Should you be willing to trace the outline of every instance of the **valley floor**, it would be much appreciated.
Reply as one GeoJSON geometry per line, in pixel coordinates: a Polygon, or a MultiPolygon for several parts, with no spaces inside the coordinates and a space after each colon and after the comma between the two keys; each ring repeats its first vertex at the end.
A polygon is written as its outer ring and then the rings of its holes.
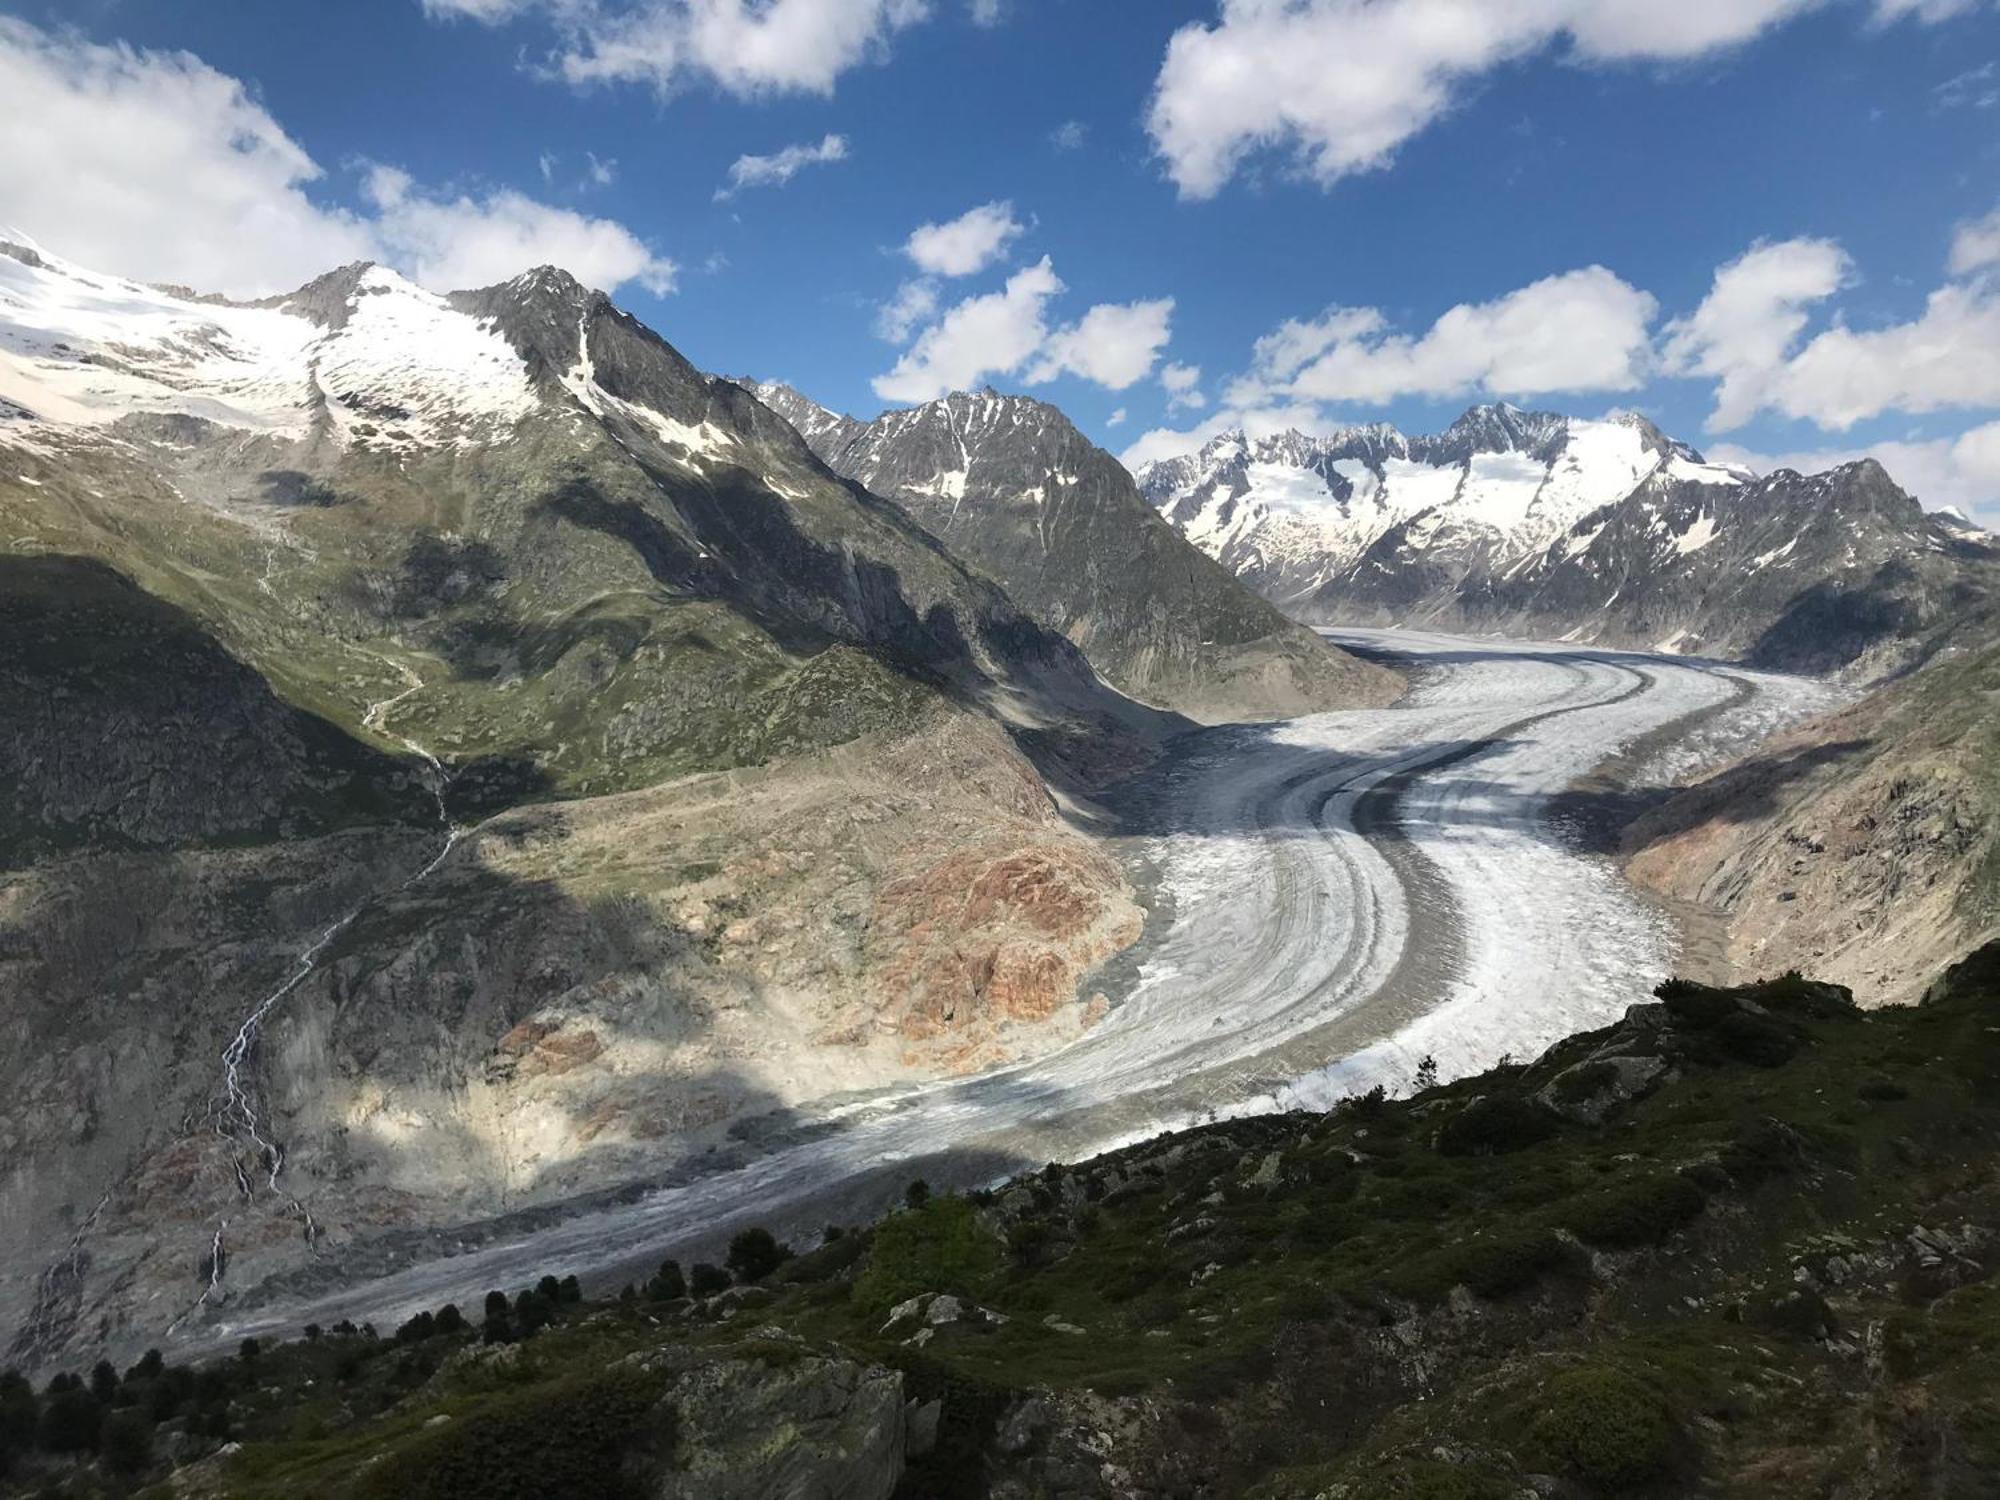
{"type": "Polygon", "coordinates": [[[1405,1084],[1428,1055],[1448,1078],[1535,1053],[1569,1032],[1610,1022],[1671,969],[1675,936],[1590,845],[1590,823],[1625,794],[1612,788],[1598,811],[1577,784],[1612,760],[1627,787],[1663,781],[1746,746],[1833,701],[1826,686],[1690,659],[1400,632],[1341,631],[1341,644],[1409,669],[1416,686],[1396,707],[1191,733],[1163,763],[1110,797],[1156,898],[1147,937],[1104,978],[1119,1002],[1098,1027],[1056,1054],[979,1076],[793,1110],[764,1130],[760,1157],[729,1173],[688,1172],[643,1194],[482,1230],[462,1253],[436,1258],[437,1245],[413,1246],[407,1269],[360,1286],[291,1284],[234,1305],[170,1353],[231,1346],[245,1336],[347,1317],[389,1327],[414,1311],[556,1269],[605,1287],[643,1276],[665,1253],[704,1254],[748,1222],[806,1239],[821,1224],[872,1216],[919,1175],[935,1185],[988,1182],[1050,1159],[1073,1159],[1198,1120],[1303,1104],[1319,1106],[1378,1082],[1405,1084]]]}

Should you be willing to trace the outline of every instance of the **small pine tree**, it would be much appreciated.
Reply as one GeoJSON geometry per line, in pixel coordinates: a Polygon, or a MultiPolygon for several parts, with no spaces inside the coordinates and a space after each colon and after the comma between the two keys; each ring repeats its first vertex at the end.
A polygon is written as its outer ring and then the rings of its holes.
{"type": "Polygon", "coordinates": [[[509,1300],[503,1291],[493,1290],[487,1293],[484,1300],[484,1315],[489,1319],[497,1315],[504,1315],[509,1311],[510,1305],[509,1300]]]}
{"type": "Polygon", "coordinates": [[[455,1304],[447,1304],[438,1310],[435,1319],[435,1328],[438,1333],[448,1335],[462,1332],[467,1326],[465,1318],[455,1304]]]}
{"type": "Polygon", "coordinates": [[[539,1297],[552,1305],[560,1301],[560,1284],[554,1275],[543,1275],[537,1283],[534,1290],[539,1297]]]}
{"type": "Polygon", "coordinates": [[[316,1323],[308,1323],[302,1331],[305,1339],[310,1342],[318,1340],[322,1335],[322,1330],[320,1325],[316,1323]]]}
{"type": "Polygon", "coordinates": [[[239,1349],[240,1358],[246,1363],[251,1363],[256,1361],[261,1351],[260,1341],[253,1337],[247,1337],[242,1342],[239,1349]]]}
{"type": "Polygon", "coordinates": [[[558,1285],[558,1301],[564,1304],[579,1304],[582,1300],[582,1290],[577,1276],[570,1274],[562,1278],[558,1285]]]}
{"type": "Polygon", "coordinates": [[[110,1405],[116,1396],[119,1388],[119,1379],[116,1369],[108,1360],[101,1360],[93,1367],[90,1377],[90,1388],[93,1395],[101,1404],[110,1405]]]}
{"type": "Polygon", "coordinates": [[[904,1198],[905,1206],[913,1210],[921,1210],[931,1199],[931,1189],[924,1179],[915,1179],[906,1187],[904,1198]]]}
{"type": "Polygon", "coordinates": [[[679,1263],[673,1259],[665,1259],[656,1274],[649,1282],[647,1289],[648,1296],[654,1301],[676,1301],[688,1295],[688,1287],[679,1263]]]}
{"type": "Polygon", "coordinates": [[[156,1349],[149,1349],[126,1373],[125,1380],[141,1379],[146,1380],[158,1379],[164,1371],[165,1365],[162,1354],[156,1349]]]}
{"type": "Polygon", "coordinates": [[[731,1284],[731,1278],[727,1272],[709,1263],[695,1263],[689,1274],[689,1288],[693,1296],[700,1298],[713,1296],[728,1289],[731,1284]]]}
{"type": "Polygon", "coordinates": [[[1419,1061],[1414,1080],[1414,1087],[1417,1092],[1426,1091],[1437,1086],[1439,1079],[1439,1066],[1434,1056],[1427,1054],[1419,1061]]]}
{"type": "Polygon", "coordinates": [[[780,1244],[767,1228],[753,1227],[738,1234],[730,1241],[725,1264],[740,1282],[753,1283],[760,1281],[777,1269],[791,1254],[789,1247],[780,1244]]]}

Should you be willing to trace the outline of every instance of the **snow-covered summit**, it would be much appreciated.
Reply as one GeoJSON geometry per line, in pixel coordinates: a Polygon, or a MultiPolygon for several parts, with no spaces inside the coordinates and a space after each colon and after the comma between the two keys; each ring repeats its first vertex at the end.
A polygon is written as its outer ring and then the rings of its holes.
{"type": "Polygon", "coordinates": [[[1319,437],[1292,430],[1252,439],[1239,430],[1219,435],[1194,454],[1145,465],[1137,474],[1142,493],[1195,543],[1248,578],[1268,596],[1281,601],[1300,597],[1356,565],[1368,551],[1392,537],[1404,557],[1480,557],[1492,566],[1533,554],[1594,509],[1621,499],[1656,472],[1713,483],[1737,483],[1739,477],[1669,439],[1643,417],[1623,412],[1595,422],[1498,403],[1471,408],[1440,434],[1409,436],[1383,423],[1349,427],[1319,437]]]}
{"type": "Polygon", "coordinates": [[[318,435],[385,448],[468,441],[490,435],[531,410],[536,400],[522,358],[494,328],[386,267],[363,262],[336,270],[285,296],[245,304],[91,272],[47,253],[13,231],[0,233],[0,429],[100,428],[135,415],[179,415],[292,440],[318,435]]]}

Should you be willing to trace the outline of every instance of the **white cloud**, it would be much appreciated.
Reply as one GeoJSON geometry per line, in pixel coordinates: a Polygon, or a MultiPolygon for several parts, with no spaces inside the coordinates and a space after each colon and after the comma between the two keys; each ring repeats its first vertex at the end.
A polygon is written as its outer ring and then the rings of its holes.
{"type": "Polygon", "coordinates": [[[1072,119],[1065,121],[1050,132],[1049,141],[1058,151],[1070,151],[1081,149],[1087,142],[1088,128],[1084,122],[1072,119]]]}
{"type": "Polygon", "coordinates": [[[1051,333],[1025,377],[1029,384],[1043,383],[1069,372],[1115,391],[1126,389],[1150,373],[1171,336],[1172,297],[1126,304],[1099,304],[1089,309],[1080,321],[1051,333]]]}
{"type": "Polygon", "coordinates": [[[829,132],[820,142],[789,145],[774,153],[763,155],[742,154],[730,165],[728,183],[714,193],[714,201],[724,201],[747,189],[769,186],[781,186],[808,166],[833,163],[845,160],[849,154],[845,136],[829,132]]]}
{"type": "Polygon", "coordinates": [[[1467,82],[1507,62],[1554,49],[1574,60],[1599,63],[1693,58],[1741,43],[1819,3],[1813,0],[1443,0],[1222,0],[1216,23],[1184,25],[1170,40],[1149,108],[1148,129],[1182,195],[1201,199],[1219,191],[1254,151],[1287,150],[1300,168],[1323,184],[1386,165],[1400,146],[1451,109],[1467,82]]]}
{"type": "Polygon", "coordinates": [[[1168,363],[1160,371],[1160,382],[1168,394],[1168,410],[1199,409],[1207,404],[1207,397],[1197,388],[1201,375],[1200,367],[1182,363],[1168,363]]]}
{"type": "Polygon", "coordinates": [[[587,163],[583,185],[590,187],[602,187],[611,185],[615,181],[617,169],[616,159],[598,159],[594,153],[586,152],[587,163]]]}
{"type": "Polygon", "coordinates": [[[1532,396],[1558,392],[1632,390],[1641,383],[1650,361],[1650,327],[1657,305],[1654,299],[1599,265],[1543,279],[1485,304],[1459,304],[1444,314],[1420,337],[1391,332],[1380,311],[1337,307],[1316,320],[1288,322],[1258,342],[1252,375],[1231,388],[1231,405],[1254,406],[1276,396],[1295,401],[1384,403],[1404,396],[1447,397],[1476,392],[1505,396],[1532,396]]]}
{"type": "Polygon", "coordinates": [[[1986,0],[1875,0],[1876,18],[1885,24],[1912,17],[1924,23],[1935,23],[1978,10],[1986,0]]]}
{"type": "Polygon", "coordinates": [[[145,52],[46,34],[21,21],[0,19],[0,220],[13,223],[65,257],[124,274],[243,293],[288,289],[335,265],[374,254],[371,228],[354,216],[320,208],[303,191],[322,171],[237,81],[186,53],[145,52]]]}
{"type": "Polygon", "coordinates": [[[1114,410],[1106,420],[1106,428],[1113,428],[1123,425],[1129,416],[1126,408],[1121,407],[1114,410]]]}
{"type": "Polygon", "coordinates": [[[392,167],[372,167],[364,191],[379,212],[372,224],[382,255],[422,283],[441,289],[493,285],[541,263],[559,266],[589,285],[610,289],[634,281],[660,296],[673,291],[678,269],[674,263],[656,256],[621,224],[540,203],[509,189],[481,198],[428,194],[415,186],[408,174],[392,167]]]}
{"type": "Polygon", "coordinates": [[[1849,259],[1837,244],[1817,238],[1760,244],[1717,271],[1707,297],[1693,314],[1668,326],[1664,354],[1671,373],[1710,376],[1718,381],[1716,405],[1709,427],[1723,432],[1741,426],[1767,401],[1770,384],[1808,320],[1807,308],[1833,295],[1852,279],[1849,259]]]}
{"type": "Polygon", "coordinates": [[[1950,272],[1956,276],[1966,276],[2000,266],[2000,207],[1982,218],[1960,225],[1954,237],[1949,264],[1950,272]]]}
{"type": "Polygon", "coordinates": [[[1010,275],[1002,291],[969,298],[956,304],[924,332],[888,373],[873,380],[874,391],[885,400],[916,402],[928,401],[956,389],[969,389],[988,375],[1015,372],[1039,351],[1047,335],[1044,312],[1047,301],[1063,289],[1047,257],[1010,275]]]}
{"type": "Polygon", "coordinates": [[[547,14],[563,39],[551,71],[575,85],[632,81],[669,93],[701,80],[742,98],[781,93],[830,94],[843,72],[886,55],[890,37],[929,15],[928,0],[423,0],[425,11],[435,17],[463,17],[496,25],[535,10],[547,14]]]}
{"type": "Polygon", "coordinates": [[[1932,94],[1939,109],[1990,109],[2000,106],[2000,64],[1990,61],[1957,75],[1932,89],[1932,94]]]}
{"type": "MultiPolygon", "coordinates": [[[[1851,278],[1849,262],[1838,246],[1822,240],[1798,240],[1760,246],[1718,271],[1712,291],[1696,313],[1669,328],[1665,355],[1670,371],[1719,378],[1717,405],[1709,425],[1715,431],[1734,430],[1765,409],[1838,431],[1891,411],[1913,413],[2000,406],[2000,288],[1989,279],[1948,284],[1930,294],[1922,314],[1910,321],[1862,331],[1837,323],[1798,347],[1812,307],[1843,287],[1851,278]]],[[[1983,271],[2000,255],[1991,219],[1963,228],[1951,255],[1954,271],[1983,271]]]]}
{"type": "Polygon", "coordinates": [[[2000,288],[1950,285],[1931,293],[1922,316],[1911,322],[1860,332],[1839,326],[1817,335],[1776,374],[1763,403],[1787,415],[1806,419],[1838,431],[1885,412],[1926,413],[1945,409],[2000,407],[2000,288]]]}
{"type": "Polygon", "coordinates": [[[980,205],[949,221],[924,224],[910,234],[903,251],[919,269],[934,276],[961,277],[977,273],[999,259],[1011,243],[1023,233],[1026,227],[1016,219],[1011,201],[995,201],[980,205]]]}
{"type": "Polygon", "coordinates": [[[373,258],[398,266],[434,286],[452,288],[501,280],[535,264],[555,263],[608,290],[633,280],[657,291],[671,289],[675,269],[621,225],[545,205],[508,189],[478,197],[433,195],[390,167],[369,174],[368,214],[321,207],[304,190],[323,175],[318,166],[239,82],[189,55],[98,45],[0,17],[0,215],[68,259],[122,274],[247,295],[290,289],[343,262],[373,258]]]}
{"type": "Polygon", "coordinates": [[[933,316],[938,308],[938,287],[936,282],[927,278],[919,278],[900,284],[895,294],[878,308],[875,326],[877,336],[893,344],[905,344],[916,328],[933,316]]]}
{"type": "Polygon", "coordinates": [[[971,19],[975,25],[984,28],[996,27],[1004,20],[1007,7],[1006,0],[970,0],[969,10],[971,19]]]}
{"type": "Polygon", "coordinates": [[[1091,306],[1077,322],[1051,329],[1048,320],[1049,303],[1065,289],[1047,257],[1012,273],[1000,291],[965,298],[946,310],[921,333],[892,369],[872,382],[876,393],[888,401],[922,402],[958,389],[968,389],[995,375],[1018,375],[1026,383],[1039,384],[1069,373],[1114,390],[1123,390],[1149,374],[1169,337],[1173,299],[1091,306]]]}
{"type": "Polygon", "coordinates": [[[1880,461],[1897,483],[1931,509],[1954,507],[1990,526],[2000,525],[2000,422],[1990,422],[1955,437],[1926,441],[1887,441],[1860,448],[1834,448],[1766,454],[1731,444],[1715,445],[1709,456],[1720,461],[1742,463],[1763,474],[1784,467],[1811,474],[1867,456],[1880,461]]]}

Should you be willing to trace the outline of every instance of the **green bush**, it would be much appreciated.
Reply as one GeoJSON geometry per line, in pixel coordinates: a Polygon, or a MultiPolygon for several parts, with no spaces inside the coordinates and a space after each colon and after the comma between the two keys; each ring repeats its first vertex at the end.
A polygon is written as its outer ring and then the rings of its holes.
{"type": "Polygon", "coordinates": [[[881,1313],[908,1298],[926,1292],[947,1292],[972,1297],[1000,1267],[1001,1247],[995,1236],[981,1223],[969,1202],[955,1195],[929,1199],[922,1207],[894,1215],[875,1231],[865,1267],[854,1286],[854,1300],[859,1306],[881,1313]]]}
{"type": "Polygon", "coordinates": [[[1673,1422],[1663,1400],[1641,1381],[1610,1367],[1586,1366],[1557,1375],[1545,1389],[1528,1435],[1529,1449],[1553,1467],[1602,1491],[1616,1495],[1662,1476],[1671,1461],[1674,1438],[1673,1422]]]}
{"type": "Polygon", "coordinates": [[[779,1243],[768,1229],[756,1227],[739,1232],[730,1242],[725,1262],[729,1270],[743,1283],[755,1283],[762,1280],[791,1257],[792,1252],[789,1247],[779,1243]]]}
{"type": "Polygon", "coordinates": [[[1559,1266],[1566,1256],[1562,1244],[1552,1233],[1542,1230],[1509,1230],[1460,1242],[1391,1270],[1384,1282],[1390,1292],[1419,1301],[1435,1301],[1445,1296],[1455,1286],[1464,1285],[1479,1296],[1495,1300],[1530,1285],[1544,1272],[1559,1266]]]}
{"type": "Polygon", "coordinates": [[[733,1284],[728,1272],[710,1263],[700,1262],[693,1265],[689,1273],[689,1288],[692,1295],[699,1298],[711,1297],[727,1289],[733,1284]]]}
{"type": "Polygon", "coordinates": [[[439,1429],[428,1429],[370,1470],[359,1491],[368,1500],[565,1500],[581,1495],[596,1500],[623,1500],[640,1492],[622,1464],[659,1396],[657,1379],[634,1370],[616,1370],[542,1385],[497,1397],[439,1429]]]}
{"type": "Polygon", "coordinates": [[[1505,1095],[1479,1098],[1451,1117],[1439,1133],[1438,1150],[1445,1155],[1479,1155],[1502,1154],[1530,1147],[1556,1133],[1558,1119],[1545,1108],[1529,1100],[1505,1095]]]}
{"type": "Polygon", "coordinates": [[[1678,1174],[1655,1174],[1610,1186],[1575,1199],[1565,1207],[1561,1223],[1585,1242],[1606,1249],[1631,1248],[1660,1243],[1700,1213],[1707,1201],[1700,1187],[1678,1174]]]}

